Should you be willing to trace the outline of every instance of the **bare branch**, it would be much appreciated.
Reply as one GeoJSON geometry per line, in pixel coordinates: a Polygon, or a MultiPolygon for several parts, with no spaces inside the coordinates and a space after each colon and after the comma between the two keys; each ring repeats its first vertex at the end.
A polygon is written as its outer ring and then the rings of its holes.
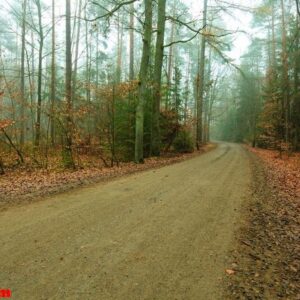
{"type": "Polygon", "coordinates": [[[111,10],[110,11],[105,8],[100,4],[97,2],[93,1],[92,4],[96,5],[107,11],[108,12],[102,15],[92,19],[88,19],[84,18],[84,20],[89,22],[93,22],[100,19],[104,18],[108,18],[114,16],[112,15],[122,7],[133,3],[139,1],[137,0],[127,0],[129,1],[122,2],[117,5],[111,10]]]}
{"type": "Polygon", "coordinates": [[[164,45],[164,48],[172,46],[172,45],[182,43],[180,44],[185,43],[186,43],[194,39],[206,26],[202,27],[198,30],[194,32],[196,33],[190,38],[185,40],[182,40],[174,41],[168,44],[164,45]]]}
{"type": "Polygon", "coordinates": [[[240,72],[243,77],[246,78],[246,76],[242,70],[236,65],[233,63],[231,59],[224,54],[222,52],[219,48],[214,45],[211,41],[207,40],[208,43],[215,51],[224,61],[226,63],[230,65],[240,72]]]}

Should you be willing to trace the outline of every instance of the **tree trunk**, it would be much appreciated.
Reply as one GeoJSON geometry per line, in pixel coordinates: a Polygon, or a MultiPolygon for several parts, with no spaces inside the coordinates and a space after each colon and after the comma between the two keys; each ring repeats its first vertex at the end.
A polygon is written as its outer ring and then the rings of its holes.
{"type": "Polygon", "coordinates": [[[165,17],[166,9],[166,0],[158,0],[158,15],[156,47],[154,67],[154,75],[153,84],[154,92],[153,90],[152,111],[152,136],[151,143],[152,141],[151,149],[152,155],[156,156],[160,156],[160,135],[159,120],[160,114],[161,92],[161,82],[163,61],[164,49],[164,41],[165,25],[166,15],[165,17]]]}
{"type": "MultiPolygon", "coordinates": [[[[165,106],[166,110],[170,109],[169,108],[169,103],[170,93],[172,81],[173,62],[174,55],[173,53],[175,44],[172,44],[169,48],[168,58],[168,62],[167,81],[167,92],[165,106]]],[[[174,40],[175,30],[175,22],[172,22],[171,29],[170,42],[171,44],[174,40]]],[[[172,14],[173,18],[175,15],[175,11],[176,5],[174,0],[173,6],[173,10],[172,14]]]]}
{"type": "Polygon", "coordinates": [[[50,131],[51,141],[52,147],[55,143],[55,120],[54,115],[55,111],[56,93],[56,60],[55,53],[56,55],[55,44],[56,39],[55,36],[56,32],[55,31],[55,0],[52,0],[52,47],[51,68],[51,92],[50,90],[51,100],[51,124],[50,131]]]}
{"type": "Polygon", "coordinates": [[[72,66],[71,43],[71,9],[70,0],[66,0],[66,62],[65,81],[65,85],[66,109],[66,122],[65,127],[66,135],[66,139],[63,151],[63,163],[66,168],[76,168],[73,160],[72,151],[73,122],[72,121],[72,66]]]}
{"type": "Polygon", "coordinates": [[[44,38],[42,22],[41,5],[40,0],[37,0],[36,2],[38,13],[39,33],[39,46],[38,67],[38,81],[37,102],[37,112],[36,127],[35,146],[38,147],[40,143],[41,127],[41,115],[42,95],[42,76],[43,50],[44,38]]]}
{"type": "Polygon", "coordinates": [[[120,20],[120,13],[119,11],[118,18],[118,24],[117,28],[118,34],[117,32],[118,40],[117,49],[117,53],[116,72],[116,83],[120,83],[121,82],[122,68],[122,61],[123,43],[123,27],[122,20],[120,20]]]}
{"type": "Polygon", "coordinates": [[[129,79],[130,81],[134,80],[134,3],[132,3],[130,7],[130,22],[129,20],[130,26],[129,24],[130,29],[129,36],[129,79]]]}
{"type": "Polygon", "coordinates": [[[143,41],[143,46],[139,77],[138,97],[138,101],[136,109],[136,123],[135,146],[135,163],[141,163],[144,161],[143,146],[144,124],[144,102],[147,95],[147,79],[151,49],[152,25],[152,0],[144,0],[145,9],[145,13],[143,41]]]}
{"type": "Polygon", "coordinates": [[[75,47],[75,51],[74,64],[73,77],[72,96],[72,97],[73,102],[76,98],[76,94],[77,78],[78,61],[79,49],[80,34],[81,26],[81,16],[82,4],[82,0],[79,0],[79,8],[78,13],[79,19],[77,25],[77,29],[75,47]]]}
{"type": "Polygon", "coordinates": [[[300,25],[299,21],[300,17],[298,15],[297,18],[297,23],[295,45],[295,55],[294,60],[295,58],[294,73],[294,94],[293,105],[294,119],[293,117],[294,128],[293,149],[297,151],[298,149],[299,151],[300,131],[300,82],[299,78],[300,72],[300,50],[299,46],[300,42],[300,25]]]}
{"type": "MultiPolygon", "coordinates": [[[[197,110],[197,122],[196,133],[196,141],[197,149],[199,149],[201,144],[202,144],[202,134],[203,128],[202,123],[203,103],[204,89],[204,85],[205,63],[205,58],[206,38],[204,34],[203,33],[201,40],[200,61],[199,60],[198,82],[199,86],[198,89],[197,110]]],[[[207,24],[207,8],[208,0],[204,0],[203,15],[203,28],[205,28],[207,24]]]]}
{"type": "Polygon", "coordinates": [[[21,148],[24,144],[25,136],[25,108],[26,104],[25,93],[25,49],[26,45],[25,44],[26,24],[27,3],[27,0],[23,0],[22,7],[23,14],[22,17],[22,32],[21,59],[21,82],[20,86],[21,92],[20,90],[21,96],[21,112],[20,137],[20,142],[21,148]]]}
{"type": "Polygon", "coordinates": [[[284,2],[285,1],[281,0],[281,4],[282,16],[281,20],[282,24],[282,57],[283,75],[282,73],[283,79],[282,84],[283,92],[283,107],[284,129],[284,137],[286,144],[288,144],[290,140],[289,125],[290,127],[290,111],[289,90],[289,74],[288,76],[289,70],[288,62],[287,43],[286,29],[285,16],[285,9],[284,2]]]}

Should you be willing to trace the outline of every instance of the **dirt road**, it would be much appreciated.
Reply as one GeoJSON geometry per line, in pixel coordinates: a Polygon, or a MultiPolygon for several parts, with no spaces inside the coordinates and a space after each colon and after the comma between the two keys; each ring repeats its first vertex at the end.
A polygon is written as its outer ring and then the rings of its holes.
{"type": "Polygon", "coordinates": [[[14,299],[160,299],[182,299],[213,300],[222,299],[222,286],[221,281],[225,268],[226,253],[232,246],[234,230],[239,222],[239,212],[243,202],[249,197],[250,161],[247,153],[240,145],[224,144],[219,145],[217,149],[203,155],[184,162],[158,169],[136,174],[110,182],[79,189],[29,205],[11,209],[0,214],[0,235],[1,247],[0,288],[11,288],[14,299]]]}

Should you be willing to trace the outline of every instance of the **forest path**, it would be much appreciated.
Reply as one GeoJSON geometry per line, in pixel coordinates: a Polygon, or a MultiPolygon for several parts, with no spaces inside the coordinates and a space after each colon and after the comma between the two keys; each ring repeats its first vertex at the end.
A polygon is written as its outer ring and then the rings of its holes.
{"type": "Polygon", "coordinates": [[[246,151],[238,144],[221,143],[216,149],[200,156],[177,164],[128,176],[113,181],[75,190],[29,205],[11,209],[0,214],[0,256],[1,260],[0,277],[0,288],[12,289],[13,299],[122,299],[126,300],[143,299],[182,299],[213,300],[222,299],[221,279],[225,271],[226,252],[232,247],[234,231],[239,220],[241,206],[249,194],[249,185],[251,178],[250,159],[246,151]]]}

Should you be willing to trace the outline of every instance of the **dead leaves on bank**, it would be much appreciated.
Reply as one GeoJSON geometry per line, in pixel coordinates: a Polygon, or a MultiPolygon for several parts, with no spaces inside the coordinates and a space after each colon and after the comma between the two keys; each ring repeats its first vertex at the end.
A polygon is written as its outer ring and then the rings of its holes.
{"type": "Polygon", "coordinates": [[[249,148],[249,150],[257,155],[264,161],[267,166],[267,171],[273,181],[269,182],[274,186],[278,187],[283,196],[292,198],[296,197],[300,197],[300,153],[295,153],[290,156],[284,155],[283,154],[281,158],[278,151],[253,148],[249,148]]]}
{"type": "Polygon", "coordinates": [[[274,151],[248,148],[262,160],[253,160],[252,165],[254,180],[252,186],[252,198],[244,212],[245,224],[238,233],[238,245],[231,255],[231,260],[238,263],[239,271],[233,276],[228,276],[229,299],[299,299],[300,284],[299,280],[300,260],[299,256],[300,234],[300,205],[299,182],[299,165],[300,153],[292,155],[294,156],[280,158],[278,152],[274,151]]]}
{"type": "MultiPolygon", "coordinates": [[[[5,175],[0,176],[0,209],[5,208],[11,205],[33,200],[38,197],[68,190],[81,185],[108,180],[112,178],[136,172],[159,167],[182,161],[214,148],[216,146],[211,144],[206,146],[200,151],[188,154],[175,154],[170,153],[158,158],[155,157],[146,159],[144,164],[136,164],[132,162],[126,163],[121,163],[117,166],[110,168],[105,168],[99,163],[99,167],[92,167],[85,163],[86,167],[74,171],[51,169],[47,170],[43,169],[33,169],[19,168],[6,171],[5,175]]],[[[86,156],[84,160],[89,160],[86,156]]]]}

